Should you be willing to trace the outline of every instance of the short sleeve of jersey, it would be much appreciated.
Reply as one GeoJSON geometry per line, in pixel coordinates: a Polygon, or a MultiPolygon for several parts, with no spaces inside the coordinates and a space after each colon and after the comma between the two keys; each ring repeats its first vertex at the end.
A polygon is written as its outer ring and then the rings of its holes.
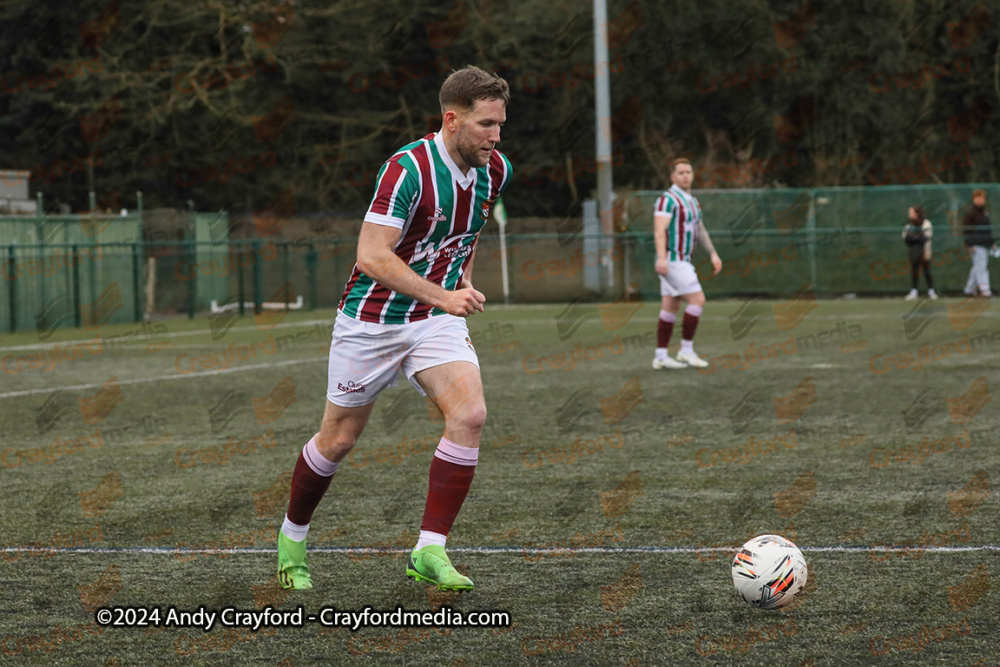
{"type": "Polygon", "coordinates": [[[512,180],[513,169],[510,161],[504,154],[500,153],[500,157],[501,157],[505,166],[505,173],[503,177],[503,181],[498,191],[498,197],[504,193],[512,180]]]}
{"type": "Polygon", "coordinates": [[[670,197],[662,195],[656,200],[654,211],[654,216],[667,216],[668,218],[672,218],[675,212],[675,201],[670,197]]]}
{"type": "Polygon", "coordinates": [[[399,162],[404,158],[388,160],[379,172],[372,202],[364,218],[366,222],[403,229],[408,219],[412,208],[416,203],[419,192],[419,179],[415,172],[412,172],[399,162]]]}

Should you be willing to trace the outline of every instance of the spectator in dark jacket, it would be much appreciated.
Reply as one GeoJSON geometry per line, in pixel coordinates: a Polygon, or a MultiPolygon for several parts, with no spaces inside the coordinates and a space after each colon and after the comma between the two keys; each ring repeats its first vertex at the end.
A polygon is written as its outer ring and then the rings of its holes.
{"type": "Polygon", "coordinates": [[[902,233],[902,237],[908,247],[911,266],[911,290],[904,299],[911,300],[918,298],[918,283],[920,272],[923,271],[928,287],[928,297],[933,300],[938,298],[933,286],[933,279],[931,273],[931,239],[933,234],[931,222],[925,218],[922,206],[911,206],[908,211],[909,220],[902,233]]]}

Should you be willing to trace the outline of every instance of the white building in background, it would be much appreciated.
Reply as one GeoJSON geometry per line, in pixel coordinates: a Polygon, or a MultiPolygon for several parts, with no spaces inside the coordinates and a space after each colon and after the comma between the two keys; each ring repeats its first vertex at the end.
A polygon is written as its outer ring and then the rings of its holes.
{"type": "Polygon", "coordinates": [[[37,203],[29,196],[29,185],[30,171],[14,170],[0,170],[0,214],[36,215],[37,203]]]}

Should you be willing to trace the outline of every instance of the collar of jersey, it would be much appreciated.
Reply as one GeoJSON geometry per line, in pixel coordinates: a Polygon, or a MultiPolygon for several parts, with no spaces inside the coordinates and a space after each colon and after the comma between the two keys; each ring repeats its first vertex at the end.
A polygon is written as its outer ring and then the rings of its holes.
{"type": "Polygon", "coordinates": [[[463,190],[467,189],[475,179],[476,169],[470,168],[467,174],[463,175],[461,171],[455,163],[448,152],[443,139],[442,133],[440,131],[434,134],[434,141],[443,161],[451,173],[454,179],[463,190]]]}
{"type": "Polygon", "coordinates": [[[687,206],[691,206],[693,201],[693,196],[685,191],[675,184],[672,184],[669,190],[680,196],[687,206]]]}

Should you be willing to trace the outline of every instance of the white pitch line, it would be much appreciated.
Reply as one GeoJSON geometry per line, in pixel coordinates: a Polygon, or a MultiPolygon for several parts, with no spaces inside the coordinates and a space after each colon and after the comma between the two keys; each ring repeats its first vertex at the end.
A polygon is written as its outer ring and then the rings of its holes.
{"type": "MultiPolygon", "coordinates": [[[[215,333],[210,329],[173,332],[168,331],[161,334],[150,334],[142,336],[136,336],[134,340],[148,341],[150,343],[169,338],[203,335],[215,333]]],[[[85,337],[54,342],[23,345],[18,346],[0,347],[0,352],[47,348],[55,345],[68,344],[81,341],[89,340],[85,337]]],[[[333,329],[333,320],[309,320],[304,322],[282,323],[268,327],[264,330],[304,327],[320,324],[328,324],[333,329]]],[[[109,337],[108,347],[113,350],[125,346],[129,343],[120,344],[116,341],[116,337],[126,337],[121,334],[113,335],[109,337]]],[[[225,333],[227,335],[232,332],[260,330],[255,327],[234,327],[225,333]]],[[[213,345],[221,341],[212,341],[213,345]]]]}
{"type": "MultiPolygon", "coordinates": [[[[319,357],[311,359],[301,359],[263,364],[257,364],[235,368],[196,372],[184,374],[169,375],[119,381],[118,385],[127,385],[163,381],[175,380],[254,370],[262,368],[269,368],[306,363],[315,363],[324,362],[319,357]]],[[[91,383],[81,385],[54,387],[0,393],[0,399],[44,393],[59,390],[69,391],[102,387],[106,383],[91,383]]]]}
{"type": "MultiPolygon", "coordinates": [[[[812,314],[807,316],[809,320],[844,321],[886,319],[886,314],[862,314],[812,314]]],[[[138,337],[133,340],[156,342],[162,339],[204,335],[214,333],[210,328],[189,331],[169,332],[138,337]]],[[[83,337],[54,342],[0,347],[0,352],[37,349],[43,349],[56,345],[69,344],[89,339],[83,337]]],[[[522,325],[557,325],[556,313],[552,318],[540,319],[536,318],[493,320],[489,322],[501,325],[507,324],[522,325]]],[[[279,324],[270,327],[266,330],[306,327],[325,324],[330,326],[332,333],[333,320],[325,319],[279,324]]],[[[730,315],[703,314],[700,318],[704,321],[731,321],[730,315]]],[[[648,324],[658,322],[658,317],[632,317],[623,326],[629,322],[648,324]]],[[[114,342],[119,334],[110,336],[109,349],[125,348],[130,344],[114,342]]],[[[990,313],[983,312],[977,319],[991,319],[1000,318],[1000,312],[990,313]]],[[[226,333],[237,332],[252,332],[256,327],[233,327],[226,333]]],[[[471,332],[478,332],[480,328],[470,327],[471,332]]],[[[588,319],[581,324],[596,324],[588,319]]],[[[933,319],[942,319],[946,317],[942,314],[933,319]]],[[[539,308],[548,308],[548,305],[540,305],[539,308]]],[[[213,341],[206,346],[220,342],[213,341]]],[[[484,324],[484,328],[489,328],[489,324],[484,324]]],[[[474,324],[477,320],[468,320],[474,324]]]]}
{"type": "MultiPolygon", "coordinates": [[[[109,547],[105,548],[85,547],[78,548],[6,546],[0,549],[0,553],[14,553],[19,552],[65,554],[106,554],[201,555],[245,555],[274,554],[277,548],[232,548],[228,549],[151,547],[109,547]]],[[[730,547],[597,547],[563,548],[489,547],[449,547],[449,553],[494,554],[567,554],[592,553],[596,554],[683,553],[724,552],[735,553],[737,549],[730,547]]],[[[966,546],[929,546],[923,547],[884,545],[872,546],[818,546],[814,547],[798,545],[802,551],[811,553],[864,552],[884,550],[928,553],[958,553],[988,551],[1000,551],[1000,546],[994,545],[966,546]]],[[[410,554],[413,549],[358,547],[312,547],[307,550],[311,553],[355,554],[359,553],[390,554],[410,554]]]]}

